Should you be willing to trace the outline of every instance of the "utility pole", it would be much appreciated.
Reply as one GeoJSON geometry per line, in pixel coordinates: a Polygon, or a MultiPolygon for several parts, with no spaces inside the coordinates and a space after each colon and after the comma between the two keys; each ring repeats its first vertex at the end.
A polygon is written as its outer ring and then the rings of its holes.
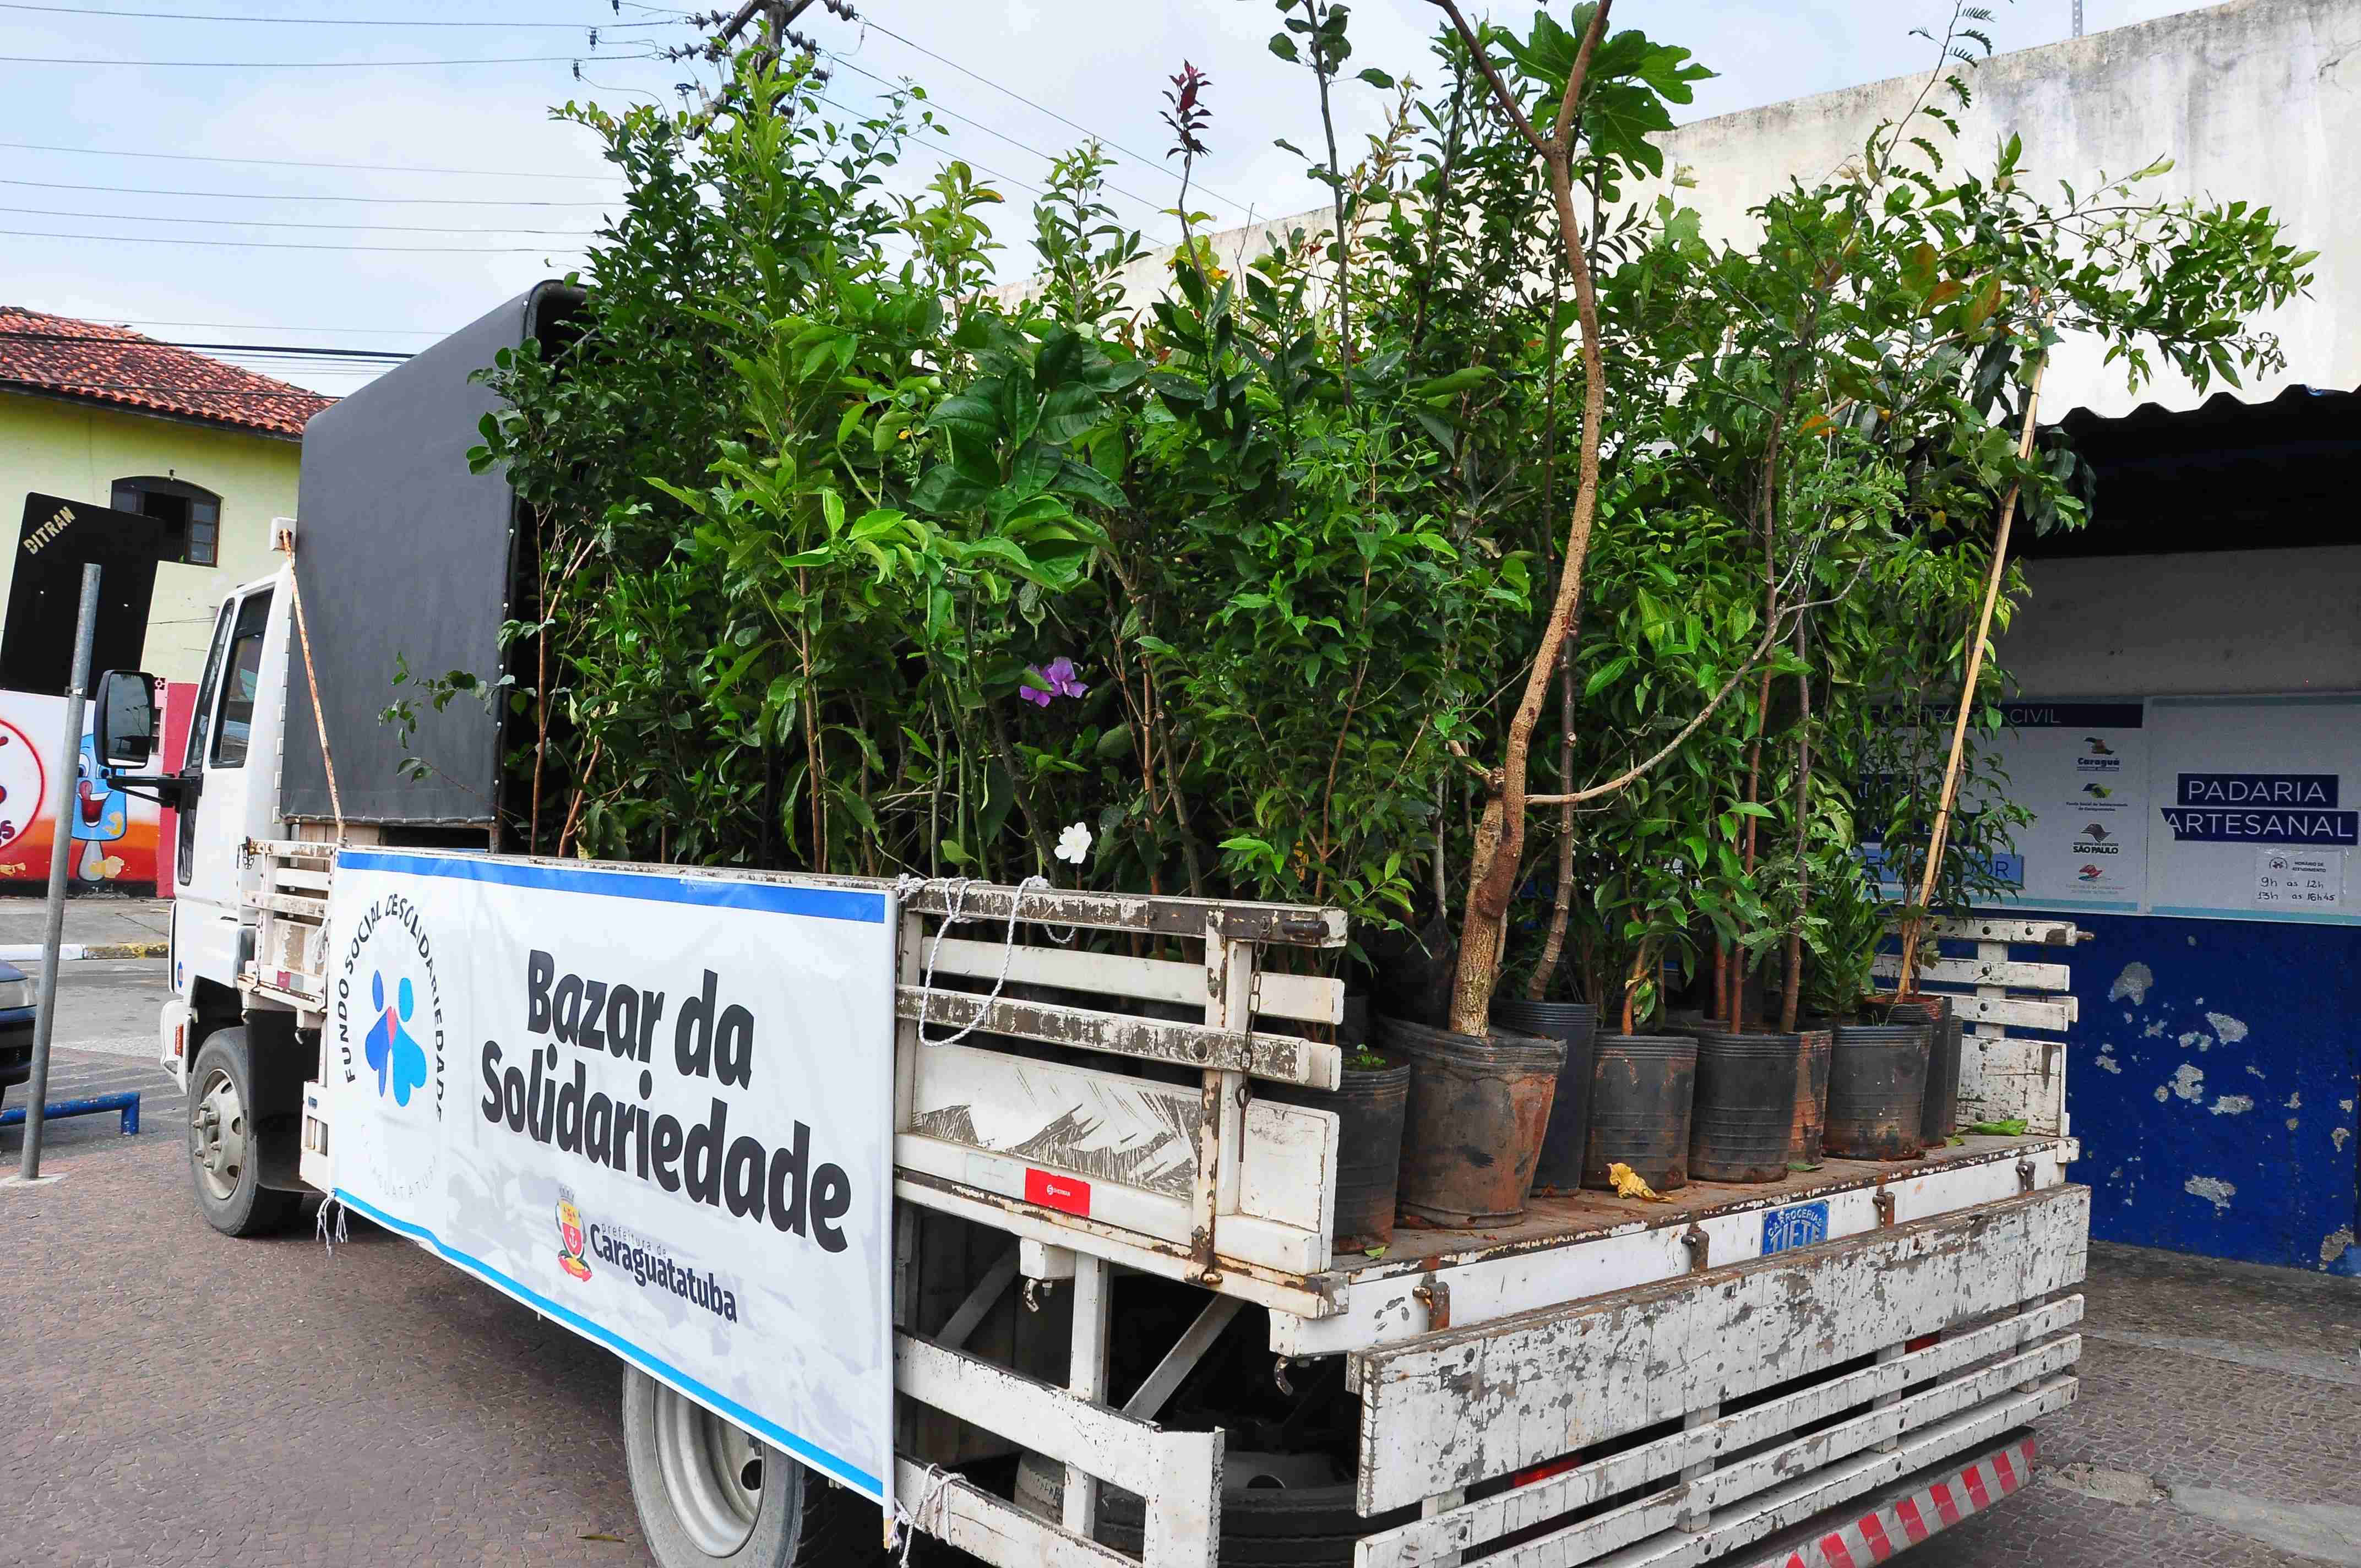
{"type": "Polygon", "coordinates": [[[38,987],[30,1079],[18,1179],[27,1185],[38,1180],[51,1042],[54,1026],[65,896],[71,852],[75,780],[89,685],[102,568],[93,563],[84,565],[71,674],[49,792],[56,799],[56,820],[45,911],[44,969],[38,987]]]}

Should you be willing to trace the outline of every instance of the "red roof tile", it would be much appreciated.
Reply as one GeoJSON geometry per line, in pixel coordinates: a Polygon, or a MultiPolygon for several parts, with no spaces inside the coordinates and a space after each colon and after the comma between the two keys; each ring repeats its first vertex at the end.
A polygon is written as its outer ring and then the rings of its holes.
{"type": "Polygon", "coordinates": [[[335,400],[277,379],[149,338],[127,329],[0,304],[0,389],[26,388],[298,438],[307,420],[335,400]]]}

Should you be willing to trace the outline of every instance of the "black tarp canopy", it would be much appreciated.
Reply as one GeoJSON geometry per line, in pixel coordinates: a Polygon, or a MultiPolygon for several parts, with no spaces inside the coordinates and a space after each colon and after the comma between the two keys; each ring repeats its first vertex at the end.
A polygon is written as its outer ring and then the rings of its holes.
{"type": "MultiPolygon", "coordinates": [[[[501,723],[471,698],[454,699],[439,715],[423,702],[410,743],[379,717],[398,695],[393,677],[401,663],[422,679],[460,670],[496,679],[502,664],[498,641],[515,566],[516,502],[502,474],[470,474],[467,455],[497,397],[470,379],[502,349],[545,333],[580,297],[563,284],[541,283],[313,417],[305,427],[299,490],[297,570],[320,702],[346,819],[380,824],[461,826],[496,821],[501,723]],[[406,753],[431,763],[423,777],[407,777],[400,766],[406,753]]],[[[330,819],[334,812],[301,649],[291,652],[282,808],[290,819],[330,819]]]]}

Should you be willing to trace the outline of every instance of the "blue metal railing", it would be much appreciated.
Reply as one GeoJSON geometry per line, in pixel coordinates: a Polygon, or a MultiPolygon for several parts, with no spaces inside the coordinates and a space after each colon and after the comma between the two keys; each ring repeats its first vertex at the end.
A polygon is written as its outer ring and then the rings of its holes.
{"type": "MultiPolygon", "coordinates": [[[[120,1112],[122,1135],[136,1135],[139,1130],[139,1091],[133,1091],[48,1103],[44,1108],[44,1120],[54,1120],[63,1117],[120,1112]]],[[[26,1109],[19,1107],[0,1112],[0,1128],[24,1124],[26,1109]]]]}

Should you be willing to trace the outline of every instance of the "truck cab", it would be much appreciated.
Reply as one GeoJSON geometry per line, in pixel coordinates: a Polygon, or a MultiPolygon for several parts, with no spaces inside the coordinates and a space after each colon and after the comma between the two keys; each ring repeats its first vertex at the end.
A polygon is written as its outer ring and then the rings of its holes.
{"type": "Polygon", "coordinates": [[[239,971],[253,954],[255,915],[247,903],[258,881],[242,849],[248,839],[280,836],[279,769],[283,745],[290,630],[288,610],[290,567],[280,572],[235,588],[218,608],[192,718],[180,780],[175,840],[169,850],[173,901],[170,948],[173,997],[161,1019],[160,1060],[186,1090],[189,1069],[206,1035],[236,1025],[240,1019],[239,971]]]}

